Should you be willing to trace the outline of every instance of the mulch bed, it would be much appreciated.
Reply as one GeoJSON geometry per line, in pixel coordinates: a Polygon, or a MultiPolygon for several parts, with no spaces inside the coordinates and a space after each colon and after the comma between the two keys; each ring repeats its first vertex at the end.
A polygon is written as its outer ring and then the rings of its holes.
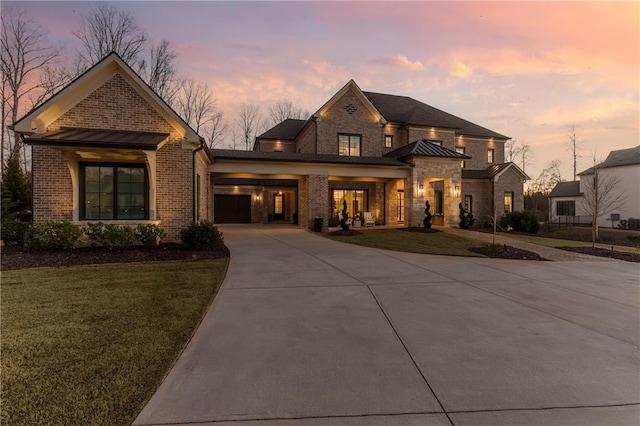
{"type": "Polygon", "coordinates": [[[631,262],[635,262],[640,263],[640,254],[631,253],[618,251],[614,251],[607,249],[602,248],[582,247],[568,247],[564,246],[562,247],[555,247],[555,248],[563,250],[575,252],[589,255],[609,258],[621,260],[631,262]]]}
{"type": "Polygon", "coordinates": [[[362,235],[362,232],[351,229],[345,231],[341,229],[339,230],[328,233],[329,236],[349,236],[362,235]]]}
{"type": "Polygon", "coordinates": [[[401,228],[398,228],[399,230],[407,232],[426,233],[438,233],[443,231],[441,231],[433,228],[417,227],[406,227],[401,228]]]}
{"type": "Polygon", "coordinates": [[[547,260],[535,253],[513,247],[506,245],[495,245],[491,246],[486,246],[473,248],[469,248],[468,250],[491,258],[497,258],[517,260],[526,260],[545,261],[547,260]]]}
{"type": "Polygon", "coordinates": [[[112,250],[96,247],[84,247],[66,251],[48,252],[31,252],[23,251],[21,247],[13,246],[3,246],[1,250],[1,271],[40,267],[62,267],[80,265],[114,263],[146,262],[155,261],[215,259],[229,257],[229,252],[226,247],[217,251],[195,251],[187,249],[181,244],[173,243],[165,243],[155,247],[134,247],[126,249],[116,249],[112,250]]]}

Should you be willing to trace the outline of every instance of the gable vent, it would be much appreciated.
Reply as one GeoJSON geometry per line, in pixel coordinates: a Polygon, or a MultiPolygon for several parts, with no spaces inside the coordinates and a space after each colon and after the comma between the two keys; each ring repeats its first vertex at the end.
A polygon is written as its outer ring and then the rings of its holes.
{"type": "Polygon", "coordinates": [[[349,114],[353,114],[357,109],[354,105],[350,103],[344,107],[344,110],[349,114]]]}

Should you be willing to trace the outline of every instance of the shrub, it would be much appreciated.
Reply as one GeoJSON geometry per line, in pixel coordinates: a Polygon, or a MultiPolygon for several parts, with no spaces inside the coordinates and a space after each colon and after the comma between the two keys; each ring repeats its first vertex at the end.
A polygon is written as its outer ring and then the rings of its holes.
{"type": "Polygon", "coordinates": [[[515,212],[506,214],[500,221],[500,226],[505,229],[511,228],[515,231],[520,232],[525,232],[535,234],[539,231],[540,226],[535,212],[526,211],[522,212],[515,212]]]}
{"type": "Polygon", "coordinates": [[[36,251],[55,250],[67,250],[76,247],[82,232],[79,227],[68,221],[60,222],[49,222],[33,225],[28,233],[24,236],[23,246],[28,250],[36,251]]]}
{"type": "Polygon", "coordinates": [[[181,240],[190,249],[203,251],[210,250],[217,250],[224,247],[224,241],[222,233],[218,229],[212,222],[205,220],[197,222],[193,222],[187,227],[182,229],[180,233],[181,240]]]}
{"type": "Polygon", "coordinates": [[[29,222],[24,222],[16,219],[12,217],[6,218],[6,220],[3,216],[3,220],[1,226],[1,237],[5,244],[10,244],[23,245],[24,239],[30,231],[31,225],[29,222]]]}
{"type": "Polygon", "coordinates": [[[126,225],[106,224],[100,222],[95,223],[90,223],[85,226],[84,233],[90,240],[92,246],[101,246],[109,249],[120,248],[126,248],[135,244],[136,240],[136,231],[131,227],[126,225]]]}
{"type": "Polygon", "coordinates": [[[154,224],[139,224],[135,230],[135,236],[138,242],[143,245],[148,246],[156,246],[159,242],[161,238],[165,235],[164,231],[158,226],[154,224]]]}

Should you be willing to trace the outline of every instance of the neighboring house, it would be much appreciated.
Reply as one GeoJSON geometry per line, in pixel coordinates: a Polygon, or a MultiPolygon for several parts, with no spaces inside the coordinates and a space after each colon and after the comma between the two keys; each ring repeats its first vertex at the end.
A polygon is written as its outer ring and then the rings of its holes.
{"type": "Polygon", "coordinates": [[[620,220],[640,219],[640,160],[640,145],[633,148],[611,151],[605,161],[578,174],[580,181],[559,182],[550,194],[550,217],[552,222],[566,224],[589,224],[593,221],[584,194],[593,190],[597,167],[598,177],[601,183],[614,181],[618,182],[610,189],[612,193],[608,200],[620,197],[623,201],[618,208],[610,209],[608,205],[602,209],[609,212],[598,219],[598,227],[616,227],[620,224],[620,220]]]}
{"type": "Polygon", "coordinates": [[[257,137],[253,151],[213,150],[214,159],[215,215],[217,221],[266,223],[272,221],[294,222],[298,219],[303,227],[310,227],[315,217],[336,219],[346,200],[348,216],[352,217],[357,213],[372,212],[378,224],[413,226],[420,225],[424,217],[425,201],[429,200],[434,224],[455,225],[459,222],[459,202],[482,222],[495,211],[497,215],[523,209],[523,184],[528,176],[513,163],[504,163],[504,143],[510,138],[432,107],[409,97],[363,92],[354,81],[350,81],[307,120],[286,120],[257,137]]]}
{"type": "Polygon", "coordinates": [[[69,220],[79,224],[95,221],[129,224],[146,223],[159,223],[172,239],[178,238],[180,229],[196,218],[213,218],[208,168],[212,161],[202,138],[142,81],[140,77],[113,52],[48,100],[28,113],[13,125],[32,149],[33,219],[37,223],[52,220],[69,220]]]}
{"type": "Polygon", "coordinates": [[[95,221],[129,224],[158,222],[173,240],[191,220],[210,219],[217,223],[294,223],[311,230],[315,217],[323,218],[325,230],[330,218],[336,218],[346,200],[349,216],[370,211],[378,224],[413,226],[423,223],[425,202],[429,200],[434,224],[457,225],[460,202],[481,221],[492,214],[523,209],[523,182],[529,177],[512,163],[504,163],[504,144],[507,137],[407,97],[364,92],[351,80],[307,120],[286,120],[256,138],[254,151],[209,150],[201,137],[141,80],[142,79],[113,52],[40,106],[26,114],[13,127],[32,148],[34,221],[70,220],[80,224],[95,221]]]}

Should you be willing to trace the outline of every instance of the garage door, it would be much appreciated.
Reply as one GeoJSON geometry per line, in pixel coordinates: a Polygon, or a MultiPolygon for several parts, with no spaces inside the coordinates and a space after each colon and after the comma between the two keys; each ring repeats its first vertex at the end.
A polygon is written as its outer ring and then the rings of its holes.
{"type": "Polygon", "coordinates": [[[218,195],[214,195],[214,219],[215,223],[251,223],[251,195],[226,195],[220,194],[218,195]]]}

